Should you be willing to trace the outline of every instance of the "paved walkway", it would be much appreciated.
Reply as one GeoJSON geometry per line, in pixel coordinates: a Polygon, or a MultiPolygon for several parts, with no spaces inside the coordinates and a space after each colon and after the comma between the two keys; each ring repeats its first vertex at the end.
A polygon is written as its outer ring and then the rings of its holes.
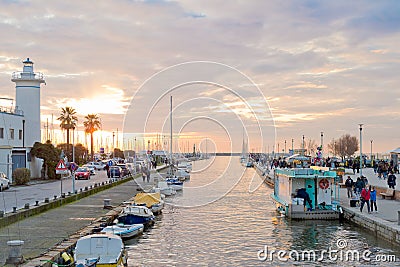
{"type": "MultiPolygon", "coordinates": [[[[398,211],[400,211],[400,201],[398,200],[382,199],[378,193],[377,198],[377,203],[378,213],[374,212],[368,215],[367,207],[365,204],[362,215],[372,218],[379,218],[388,222],[389,225],[397,226],[398,216],[398,211]]],[[[383,179],[379,179],[371,167],[366,169],[363,169],[362,174],[364,176],[368,179],[369,184],[380,187],[384,188],[388,188],[387,181],[383,179]]],[[[349,208],[357,213],[361,214],[359,207],[350,207],[350,200],[347,196],[347,188],[342,188],[340,192],[340,200],[342,205],[349,208]]],[[[353,174],[352,169],[346,169],[346,174],[344,180],[350,175],[354,182],[360,175],[359,173],[353,174]]],[[[400,180],[399,182],[400,175],[398,174],[396,175],[397,179],[396,180],[397,184],[395,188],[396,190],[400,190],[400,180]]]]}
{"type": "MultiPolygon", "coordinates": [[[[152,170],[152,178],[150,183],[141,184],[141,177],[127,182],[74,202],[23,220],[8,226],[0,228],[0,266],[4,265],[9,253],[9,249],[7,245],[7,241],[12,240],[22,240],[25,242],[22,248],[22,255],[26,258],[35,258],[46,252],[51,248],[88,225],[96,219],[105,215],[109,210],[103,209],[104,199],[111,199],[111,206],[117,206],[134,196],[137,192],[138,186],[151,186],[154,181],[155,171],[152,170]]],[[[157,171],[165,167],[165,165],[157,166],[157,171]]]]}

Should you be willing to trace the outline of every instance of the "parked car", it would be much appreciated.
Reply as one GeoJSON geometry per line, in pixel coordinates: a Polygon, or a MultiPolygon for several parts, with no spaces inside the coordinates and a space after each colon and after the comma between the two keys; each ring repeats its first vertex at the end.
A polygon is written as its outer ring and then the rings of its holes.
{"type": "Polygon", "coordinates": [[[90,165],[86,164],[81,167],[85,167],[89,168],[89,169],[91,175],[95,175],[96,174],[95,169],[96,168],[92,165],[90,165]]]}
{"type": "Polygon", "coordinates": [[[6,175],[4,174],[6,173],[0,172],[0,191],[2,191],[9,188],[10,186],[10,182],[6,175]]]}
{"type": "Polygon", "coordinates": [[[122,171],[122,169],[118,166],[110,166],[109,170],[108,171],[108,178],[121,178],[123,176],[122,171]]]}
{"type": "Polygon", "coordinates": [[[125,164],[118,164],[116,165],[122,169],[122,176],[128,176],[130,175],[130,171],[125,164]]]}
{"type": "Polygon", "coordinates": [[[90,178],[90,172],[89,168],[85,167],[79,167],[75,172],[75,179],[84,179],[89,180],[90,178]]]}
{"type": "Polygon", "coordinates": [[[103,170],[105,165],[104,166],[103,162],[88,162],[87,165],[91,165],[92,166],[97,170],[103,170]]]}

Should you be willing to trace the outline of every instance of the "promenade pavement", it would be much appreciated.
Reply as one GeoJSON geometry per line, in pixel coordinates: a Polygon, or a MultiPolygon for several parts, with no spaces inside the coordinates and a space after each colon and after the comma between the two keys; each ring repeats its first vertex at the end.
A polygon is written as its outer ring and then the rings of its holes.
{"type": "MultiPolygon", "coordinates": [[[[378,212],[374,212],[368,215],[367,206],[364,206],[362,214],[370,218],[378,218],[387,222],[384,224],[390,225],[396,228],[400,228],[397,223],[398,221],[398,211],[400,211],[400,200],[382,199],[378,193],[377,198],[377,204],[378,212]]],[[[383,179],[379,179],[375,173],[372,168],[366,168],[362,170],[362,175],[366,177],[370,185],[384,188],[388,188],[387,181],[383,179]]],[[[350,207],[350,200],[347,196],[347,188],[341,188],[340,195],[340,201],[342,206],[347,207],[358,214],[361,214],[359,207],[350,207]]],[[[348,175],[355,181],[360,175],[360,173],[353,174],[352,169],[346,169],[346,173],[344,177],[344,182],[348,175]]],[[[397,184],[395,188],[396,190],[400,190],[399,182],[400,175],[396,174],[396,180],[397,184]]]]}
{"type": "MultiPolygon", "coordinates": [[[[103,209],[104,199],[111,199],[111,206],[117,206],[129,199],[137,193],[138,183],[141,183],[141,177],[124,183],[71,203],[25,219],[8,226],[0,228],[0,266],[3,266],[9,254],[9,249],[7,245],[7,241],[12,240],[22,240],[25,242],[22,248],[22,254],[25,259],[34,258],[38,257],[56,245],[81,229],[89,225],[96,219],[105,215],[109,210],[103,209]]],[[[158,166],[158,170],[165,166],[158,166]]],[[[152,176],[155,175],[153,169],[152,176]]]]}

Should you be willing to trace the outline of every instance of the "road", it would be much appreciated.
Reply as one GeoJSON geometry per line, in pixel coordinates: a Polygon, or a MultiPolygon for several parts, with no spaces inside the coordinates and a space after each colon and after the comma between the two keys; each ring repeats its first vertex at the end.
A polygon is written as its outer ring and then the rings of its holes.
{"type": "MultiPolygon", "coordinates": [[[[56,196],[60,197],[62,193],[72,192],[72,179],[73,178],[69,177],[62,180],[62,183],[60,180],[29,185],[15,186],[11,186],[11,188],[0,193],[0,211],[11,212],[15,206],[18,209],[23,208],[27,202],[30,206],[35,205],[36,201],[43,202],[45,198],[53,199],[55,195],[56,196]],[[62,192],[61,191],[61,183],[62,185],[62,192]]],[[[75,180],[75,190],[79,191],[80,189],[100,182],[107,181],[108,179],[105,171],[99,170],[101,171],[96,171],[96,174],[91,176],[90,180],[75,180]]]]}

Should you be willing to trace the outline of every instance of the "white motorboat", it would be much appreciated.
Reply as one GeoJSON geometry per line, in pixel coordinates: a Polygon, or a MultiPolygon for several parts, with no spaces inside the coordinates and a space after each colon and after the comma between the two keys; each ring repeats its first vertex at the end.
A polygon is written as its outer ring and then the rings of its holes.
{"type": "Polygon", "coordinates": [[[155,223],[154,222],[155,217],[153,213],[150,209],[145,206],[131,205],[127,205],[129,206],[124,207],[121,213],[117,218],[118,222],[127,225],[139,224],[143,224],[146,227],[151,225],[155,223]]]}
{"type": "Polygon", "coordinates": [[[169,196],[177,194],[174,188],[170,187],[166,181],[159,181],[158,183],[158,187],[154,190],[159,190],[161,194],[164,194],[165,196],[169,196]]]}
{"type": "Polygon", "coordinates": [[[101,232],[102,233],[109,233],[114,234],[119,236],[123,239],[127,239],[132,238],[139,235],[143,232],[144,228],[144,224],[123,225],[125,224],[115,224],[117,225],[113,225],[105,227],[101,232]]]}
{"type": "Polygon", "coordinates": [[[82,236],[77,242],[75,248],[74,254],[75,266],[78,267],[120,267],[127,266],[127,254],[121,237],[113,234],[91,234],[93,235],[82,236]]]}

